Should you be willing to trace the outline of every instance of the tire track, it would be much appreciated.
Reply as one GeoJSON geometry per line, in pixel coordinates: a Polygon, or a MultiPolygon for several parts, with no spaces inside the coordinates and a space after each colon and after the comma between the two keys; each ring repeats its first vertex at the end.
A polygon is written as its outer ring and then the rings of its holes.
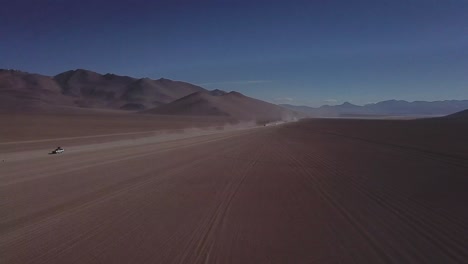
{"type": "MultiPolygon", "coordinates": [[[[234,199],[243,183],[254,166],[257,164],[258,158],[262,148],[261,147],[255,149],[254,153],[249,153],[248,155],[253,157],[247,162],[243,162],[243,166],[236,167],[234,163],[227,163],[229,164],[233,164],[234,174],[231,170],[228,176],[232,179],[223,190],[220,197],[215,200],[219,201],[215,208],[209,215],[205,222],[197,232],[195,232],[188,247],[186,249],[178,263],[209,263],[213,261],[212,250],[215,243],[217,233],[222,225],[234,199]]],[[[244,146],[239,150],[246,150],[245,146],[260,145],[257,137],[253,137],[249,140],[244,140],[244,146]]]]}
{"type": "MultiPolygon", "coordinates": [[[[169,171],[165,170],[166,174],[153,178],[149,175],[142,175],[138,181],[135,181],[135,184],[124,184],[119,191],[117,187],[115,193],[111,193],[107,190],[102,198],[98,199],[91,199],[87,204],[82,200],[79,206],[52,216],[42,221],[37,221],[12,233],[9,237],[2,236],[2,240],[0,240],[0,247],[25,247],[24,242],[30,241],[34,237],[38,237],[45,230],[49,230],[59,222],[66,223],[65,218],[70,218],[74,215],[81,214],[83,215],[85,210],[89,210],[97,207],[123,196],[128,195],[129,192],[137,192],[146,188],[150,185],[154,185],[155,188],[163,181],[177,175],[184,175],[186,171],[193,171],[187,168],[194,168],[194,166],[199,166],[206,163],[219,153],[223,153],[228,146],[236,147],[237,141],[233,141],[227,145],[223,141],[222,144],[213,141],[215,147],[207,150],[210,155],[204,155],[193,160],[183,166],[178,166],[174,169],[169,171]],[[29,240],[23,240],[22,237],[27,237],[29,240]]],[[[57,248],[52,248],[39,257],[45,261],[51,257],[56,258],[64,254],[72,248],[76,247],[78,243],[92,238],[97,234],[101,233],[106,228],[111,225],[121,221],[107,221],[98,225],[77,237],[68,240],[68,242],[61,245],[57,248]]],[[[125,211],[121,218],[119,218],[123,221],[134,214],[125,215],[125,211]]],[[[247,133],[245,137],[250,137],[247,133]]],[[[199,167],[200,171],[204,167],[199,167]]],[[[153,187],[152,191],[156,190],[153,187]]],[[[75,229],[80,227],[74,227],[75,229]]]]}
{"type": "MultiPolygon", "coordinates": [[[[118,217],[107,222],[107,224],[102,224],[98,226],[93,230],[89,230],[81,236],[73,239],[73,241],[67,243],[66,247],[61,246],[61,248],[55,251],[51,251],[47,252],[33,262],[35,263],[48,263],[50,258],[57,258],[64,255],[79,243],[85,243],[86,240],[94,240],[99,234],[104,232],[104,229],[108,229],[121,223],[124,223],[136,215],[141,211],[145,211],[145,208],[151,207],[152,203],[147,201],[140,201],[134,203],[137,207],[128,208],[118,217]]],[[[200,171],[204,168],[203,164],[212,157],[208,157],[203,160],[198,160],[192,163],[185,164],[184,166],[177,167],[175,171],[165,176],[165,179],[179,175],[190,167],[190,171],[195,172],[200,171]]],[[[122,235],[118,236],[118,238],[111,241],[104,240],[97,244],[94,248],[101,248],[101,252],[124,240],[127,236],[132,234],[132,230],[137,230],[140,226],[136,225],[122,235]]],[[[125,190],[126,195],[131,192],[135,193],[140,192],[144,188],[148,189],[148,186],[152,186],[151,190],[154,192],[159,190],[164,179],[159,180],[161,181],[148,181],[135,188],[129,188],[125,190]]],[[[95,259],[99,260],[99,255],[95,255],[95,259]]],[[[110,199],[117,199],[116,195],[110,199]]],[[[97,202],[94,206],[98,206],[97,202]]],[[[78,260],[74,262],[80,263],[78,260]]]]}
{"type": "MultiPolygon", "coordinates": [[[[142,187],[146,184],[152,181],[157,181],[159,182],[169,177],[173,174],[185,170],[185,166],[179,166],[165,175],[157,178],[151,177],[154,172],[151,172],[116,183],[99,190],[63,204],[50,208],[48,208],[44,211],[38,212],[36,216],[32,216],[30,215],[21,219],[15,219],[10,221],[2,222],[0,228],[0,232],[5,239],[8,233],[17,232],[19,228],[25,228],[37,225],[42,222],[46,221],[51,217],[57,218],[62,215],[66,215],[70,212],[77,211],[92,205],[97,201],[103,200],[126,193],[128,190],[142,187]],[[61,214],[55,214],[58,210],[61,214]]],[[[210,156],[204,156],[187,163],[192,165],[203,162],[212,157],[210,156]]],[[[211,142],[215,142],[221,139],[217,139],[215,140],[210,140],[194,143],[193,146],[200,144],[205,144],[211,142]]],[[[125,160],[140,158],[142,157],[140,154],[126,158],[125,160]]],[[[107,164],[110,162],[118,162],[116,161],[109,161],[104,163],[107,164]]],[[[146,153],[143,155],[151,155],[151,153],[146,153]]],[[[6,242],[3,238],[1,242],[2,243],[6,242]]]]}
{"type": "MultiPolygon", "coordinates": [[[[109,153],[105,152],[98,159],[92,154],[101,153],[104,151],[87,151],[84,153],[80,153],[79,158],[75,156],[71,156],[72,160],[69,160],[64,164],[59,163],[54,165],[54,172],[50,172],[51,168],[50,167],[46,167],[38,171],[37,166],[27,170],[24,169],[15,171],[7,172],[3,175],[8,175],[8,177],[15,179],[14,181],[1,183],[0,187],[23,182],[29,180],[39,179],[45,177],[79,170],[89,168],[95,166],[108,164],[146,156],[155,153],[174,150],[191,147],[215,141],[225,140],[234,137],[239,137],[245,134],[253,133],[255,131],[244,131],[233,134],[214,135],[214,140],[212,136],[202,136],[169,141],[165,142],[159,142],[144,146],[144,149],[140,146],[134,146],[120,147],[118,152],[113,152],[109,153]],[[19,174],[34,174],[35,176],[24,179],[17,179],[19,174]],[[131,150],[135,153],[130,157],[124,152],[131,150]],[[74,167],[73,169],[63,170],[64,168],[74,167]],[[162,146],[163,144],[162,149],[154,149],[162,146]],[[189,142],[195,140],[197,141],[193,143],[189,142]],[[176,144],[176,146],[171,146],[171,144],[176,144]],[[190,141],[182,145],[186,141],[190,141]],[[107,160],[105,161],[98,161],[100,160],[107,160]]],[[[46,162],[50,162],[50,158],[49,160],[43,160],[46,162]]],[[[0,179],[7,176],[0,176],[0,179]]]]}
{"type": "MultiPolygon", "coordinates": [[[[346,181],[357,190],[358,190],[372,201],[376,202],[380,206],[385,208],[389,211],[401,218],[414,230],[421,236],[425,238],[447,254],[451,256],[455,259],[467,259],[468,255],[463,242],[459,241],[454,237],[446,233],[446,228],[442,229],[439,226],[452,226],[463,229],[463,227],[456,222],[452,221],[448,221],[449,225],[443,220],[438,226],[436,224],[439,214],[434,213],[434,211],[427,211],[422,208],[407,201],[399,201],[407,196],[396,190],[389,191],[382,188],[380,192],[372,191],[376,189],[364,184],[365,180],[363,177],[358,183],[358,177],[353,173],[341,171],[342,175],[352,175],[355,177],[341,177],[341,181],[346,181]],[[428,222],[426,219],[432,219],[428,222]],[[415,214],[416,210],[419,213],[415,214]]],[[[332,168],[329,161],[324,160],[324,163],[328,163],[328,168],[332,168]]]]}
{"type": "MultiPolygon", "coordinates": [[[[454,241],[435,225],[430,222],[424,220],[424,218],[412,213],[415,209],[420,213],[420,208],[416,208],[406,210],[407,203],[400,203],[398,200],[402,195],[394,195],[385,199],[376,192],[372,192],[370,186],[363,184],[362,180],[360,186],[356,182],[355,177],[345,177],[353,174],[338,170],[330,161],[324,159],[318,155],[312,155],[308,153],[308,161],[318,163],[321,167],[325,169],[321,177],[309,177],[311,181],[324,196],[328,200],[345,215],[348,220],[352,222],[358,222],[358,220],[354,219],[350,213],[347,213],[345,208],[338,204],[326,190],[333,190],[330,179],[333,174],[333,178],[339,178],[340,184],[345,182],[364,195],[371,201],[377,205],[392,213],[404,221],[404,223],[437,248],[443,251],[445,255],[451,257],[455,262],[460,262],[467,258],[466,251],[463,246],[462,242],[454,241]]],[[[296,162],[303,165],[304,170],[307,175],[311,175],[310,168],[302,161],[296,158],[296,162]]],[[[368,237],[369,242],[376,243],[365,230],[361,230],[362,235],[368,237]]],[[[384,254],[384,250],[373,247],[382,254],[384,254]]],[[[359,229],[364,229],[362,226],[354,225],[359,229]]],[[[387,259],[386,262],[391,262],[391,259],[387,259]]]]}
{"type": "Polygon", "coordinates": [[[373,236],[367,230],[353,215],[352,213],[339,203],[338,203],[317,178],[317,176],[311,176],[315,174],[307,168],[302,161],[298,159],[293,155],[291,155],[291,159],[299,165],[295,168],[301,171],[299,172],[305,176],[311,187],[313,187],[314,191],[318,193],[322,199],[339,213],[348,223],[352,225],[359,234],[366,240],[368,244],[373,250],[380,258],[383,263],[396,263],[394,259],[387,254],[385,250],[373,236]]]}
{"type": "MultiPolygon", "coordinates": [[[[330,132],[320,132],[323,134],[335,136],[341,138],[345,138],[351,140],[366,142],[366,143],[371,144],[379,145],[406,151],[407,152],[411,152],[419,157],[423,156],[429,159],[440,161],[450,164],[454,166],[458,166],[464,168],[468,168],[467,163],[468,165],[468,160],[461,156],[448,153],[443,153],[426,149],[419,148],[414,146],[402,145],[386,142],[378,141],[370,139],[353,136],[338,133],[328,131],[330,132]]],[[[412,157],[415,155],[410,155],[408,156],[412,157]]]]}
{"type": "MultiPolygon", "coordinates": [[[[33,215],[29,214],[19,218],[17,212],[13,215],[5,215],[0,222],[0,234],[16,225],[22,225],[33,222],[37,219],[43,218],[57,210],[62,210],[65,208],[73,208],[83,199],[83,195],[80,194],[80,196],[73,199],[74,200],[59,203],[54,206],[41,211],[36,211],[33,215]]],[[[103,168],[111,164],[138,159],[161,153],[168,151],[173,151],[190,147],[195,147],[201,144],[204,144],[212,142],[216,142],[222,139],[208,140],[210,139],[199,142],[196,142],[189,145],[184,145],[180,147],[173,147],[161,151],[147,150],[142,154],[137,152],[137,154],[132,155],[124,154],[125,157],[120,159],[106,159],[103,161],[96,164],[88,165],[84,167],[79,167],[64,171],[58,171],[49,175],[45,175],[48,177],[54,175],[60,176],[63,174],[69,174],[73,171],[81,171],[87,169],[92,169],[103,168]]],[[[98,190],[84,196],[90,199],[94,199],[110,191],[118,189],[122,186],[126,186],[135,182],[137,182],[146,176],[137,177],[123,180],[107,186],[102,187],[98,190]]],[[[13,200],[5,199],[2,203],[2,208],[5,210],[13,200]]],[[[36,194],[35,199],[41,199],[36,194]]],[[[5,191],[7,187],[3,187],[5,191]]],[[[231,136],[227,138],[234,138],[231,136]]],[[[47,193],[42,194],[46,195],[47,193]]]]}

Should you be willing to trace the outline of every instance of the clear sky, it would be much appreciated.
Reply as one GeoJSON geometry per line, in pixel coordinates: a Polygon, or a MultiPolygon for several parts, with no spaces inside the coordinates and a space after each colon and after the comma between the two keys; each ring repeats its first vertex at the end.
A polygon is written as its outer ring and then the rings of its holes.
{"type": "Polygon", "coordinates": [[[83,68],[103,73],[112,73],[137,77],[166,78],[187,81],[211,89],[237,90],[247,95],[274,102],[309,105],[338,104],[347,101],[360,104],[390,99],[423,100],[468,99],[468,0],[379,0],[241,1],[182,1],[116,0],[110,1],[90,0],[0,0],[0,68],[12,68],[30,72],[52,75],[71,69],[83,68]]]}

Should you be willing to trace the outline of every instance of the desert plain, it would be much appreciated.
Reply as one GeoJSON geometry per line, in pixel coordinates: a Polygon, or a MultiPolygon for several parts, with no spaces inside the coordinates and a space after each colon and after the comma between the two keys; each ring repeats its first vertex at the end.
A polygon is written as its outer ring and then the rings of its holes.
{"type": "Polygon", "coordinates": [[[332,263],[468,263],[468,122],[440,119],[410,120],[308,119],[278,125],[232,124],[221,118],[173,117],[102,113],[73,115],[1,115],[0,140],[0,250],[2,263],[332,263]],[[57,146],[62,146],[66,151],[58,156],[47,154],[57,146]]]}

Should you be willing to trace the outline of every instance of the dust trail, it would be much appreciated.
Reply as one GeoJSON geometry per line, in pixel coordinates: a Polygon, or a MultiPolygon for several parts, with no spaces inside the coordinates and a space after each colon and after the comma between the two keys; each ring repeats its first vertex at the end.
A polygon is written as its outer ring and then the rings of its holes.
{"type": "MultiPolygon", "coordinates": [[[[247,129],[252,129],[258,127],[253,122],[245,122],[247,123],[230,124],[226,124],[222,126],[217,126],[202,128],[195,127],[182,129],[164,130],[140,133],[124,133],[118,135],[134,135],[138,137],[110,141],[108,142],[79,145],[74,145],[68,146],[65,144],[61,144],[65,149],[65,153],[59,155],[66,155],[70,153],[75,153],[93,151],[109,149],[117,147],[122,147],[143,146],[151,144],[155,144],[165,142],[185,139],[195,137],[205,136],[247,129]]],[[[0,153],[0,159],[4,162],[8,162],[26,160],[47,156],[51,149],[43,149],[39,149],[24,151],[19,151],[0,153]]],[[[108,137],[114,136],[117,134],[108,135],[108,137]]],[[[105,135],[100,135],[97,137],[105,137],[105,135]]],[[[89,138],[88,136],[81,138],[89,138]]],[[[58,142],[56,138],[54,142],[58,142]]]]}

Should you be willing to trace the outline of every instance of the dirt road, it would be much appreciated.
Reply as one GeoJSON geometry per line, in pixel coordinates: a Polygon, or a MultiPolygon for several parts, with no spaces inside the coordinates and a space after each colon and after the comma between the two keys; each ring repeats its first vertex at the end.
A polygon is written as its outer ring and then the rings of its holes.
{"type": "MultiPolygon", "coordinates": [[[[24,152],[25,158],[0,163],[0,248],[2,263],[289,263],[466,263],[468,259],[468,213],[466,209],[468,178],[468,158],[460,147],[455,155],[448,153],[447,147],[425,151],[421,144],[417,146],[408,145],[408,138],[400,140],[388,129],[387,133],[393,136],[390,142],[386,136],[356,136],[356,123],[333,125],[331,121],[309,121],[257,129],[233,131],[165,141],[149,140],[142,144],[116,144],[104,147],[90,144],[76,151],[67,151],[62,156],[24,152]]],[[[7,153],[18,158],[18,153],[7,153]]]]}

